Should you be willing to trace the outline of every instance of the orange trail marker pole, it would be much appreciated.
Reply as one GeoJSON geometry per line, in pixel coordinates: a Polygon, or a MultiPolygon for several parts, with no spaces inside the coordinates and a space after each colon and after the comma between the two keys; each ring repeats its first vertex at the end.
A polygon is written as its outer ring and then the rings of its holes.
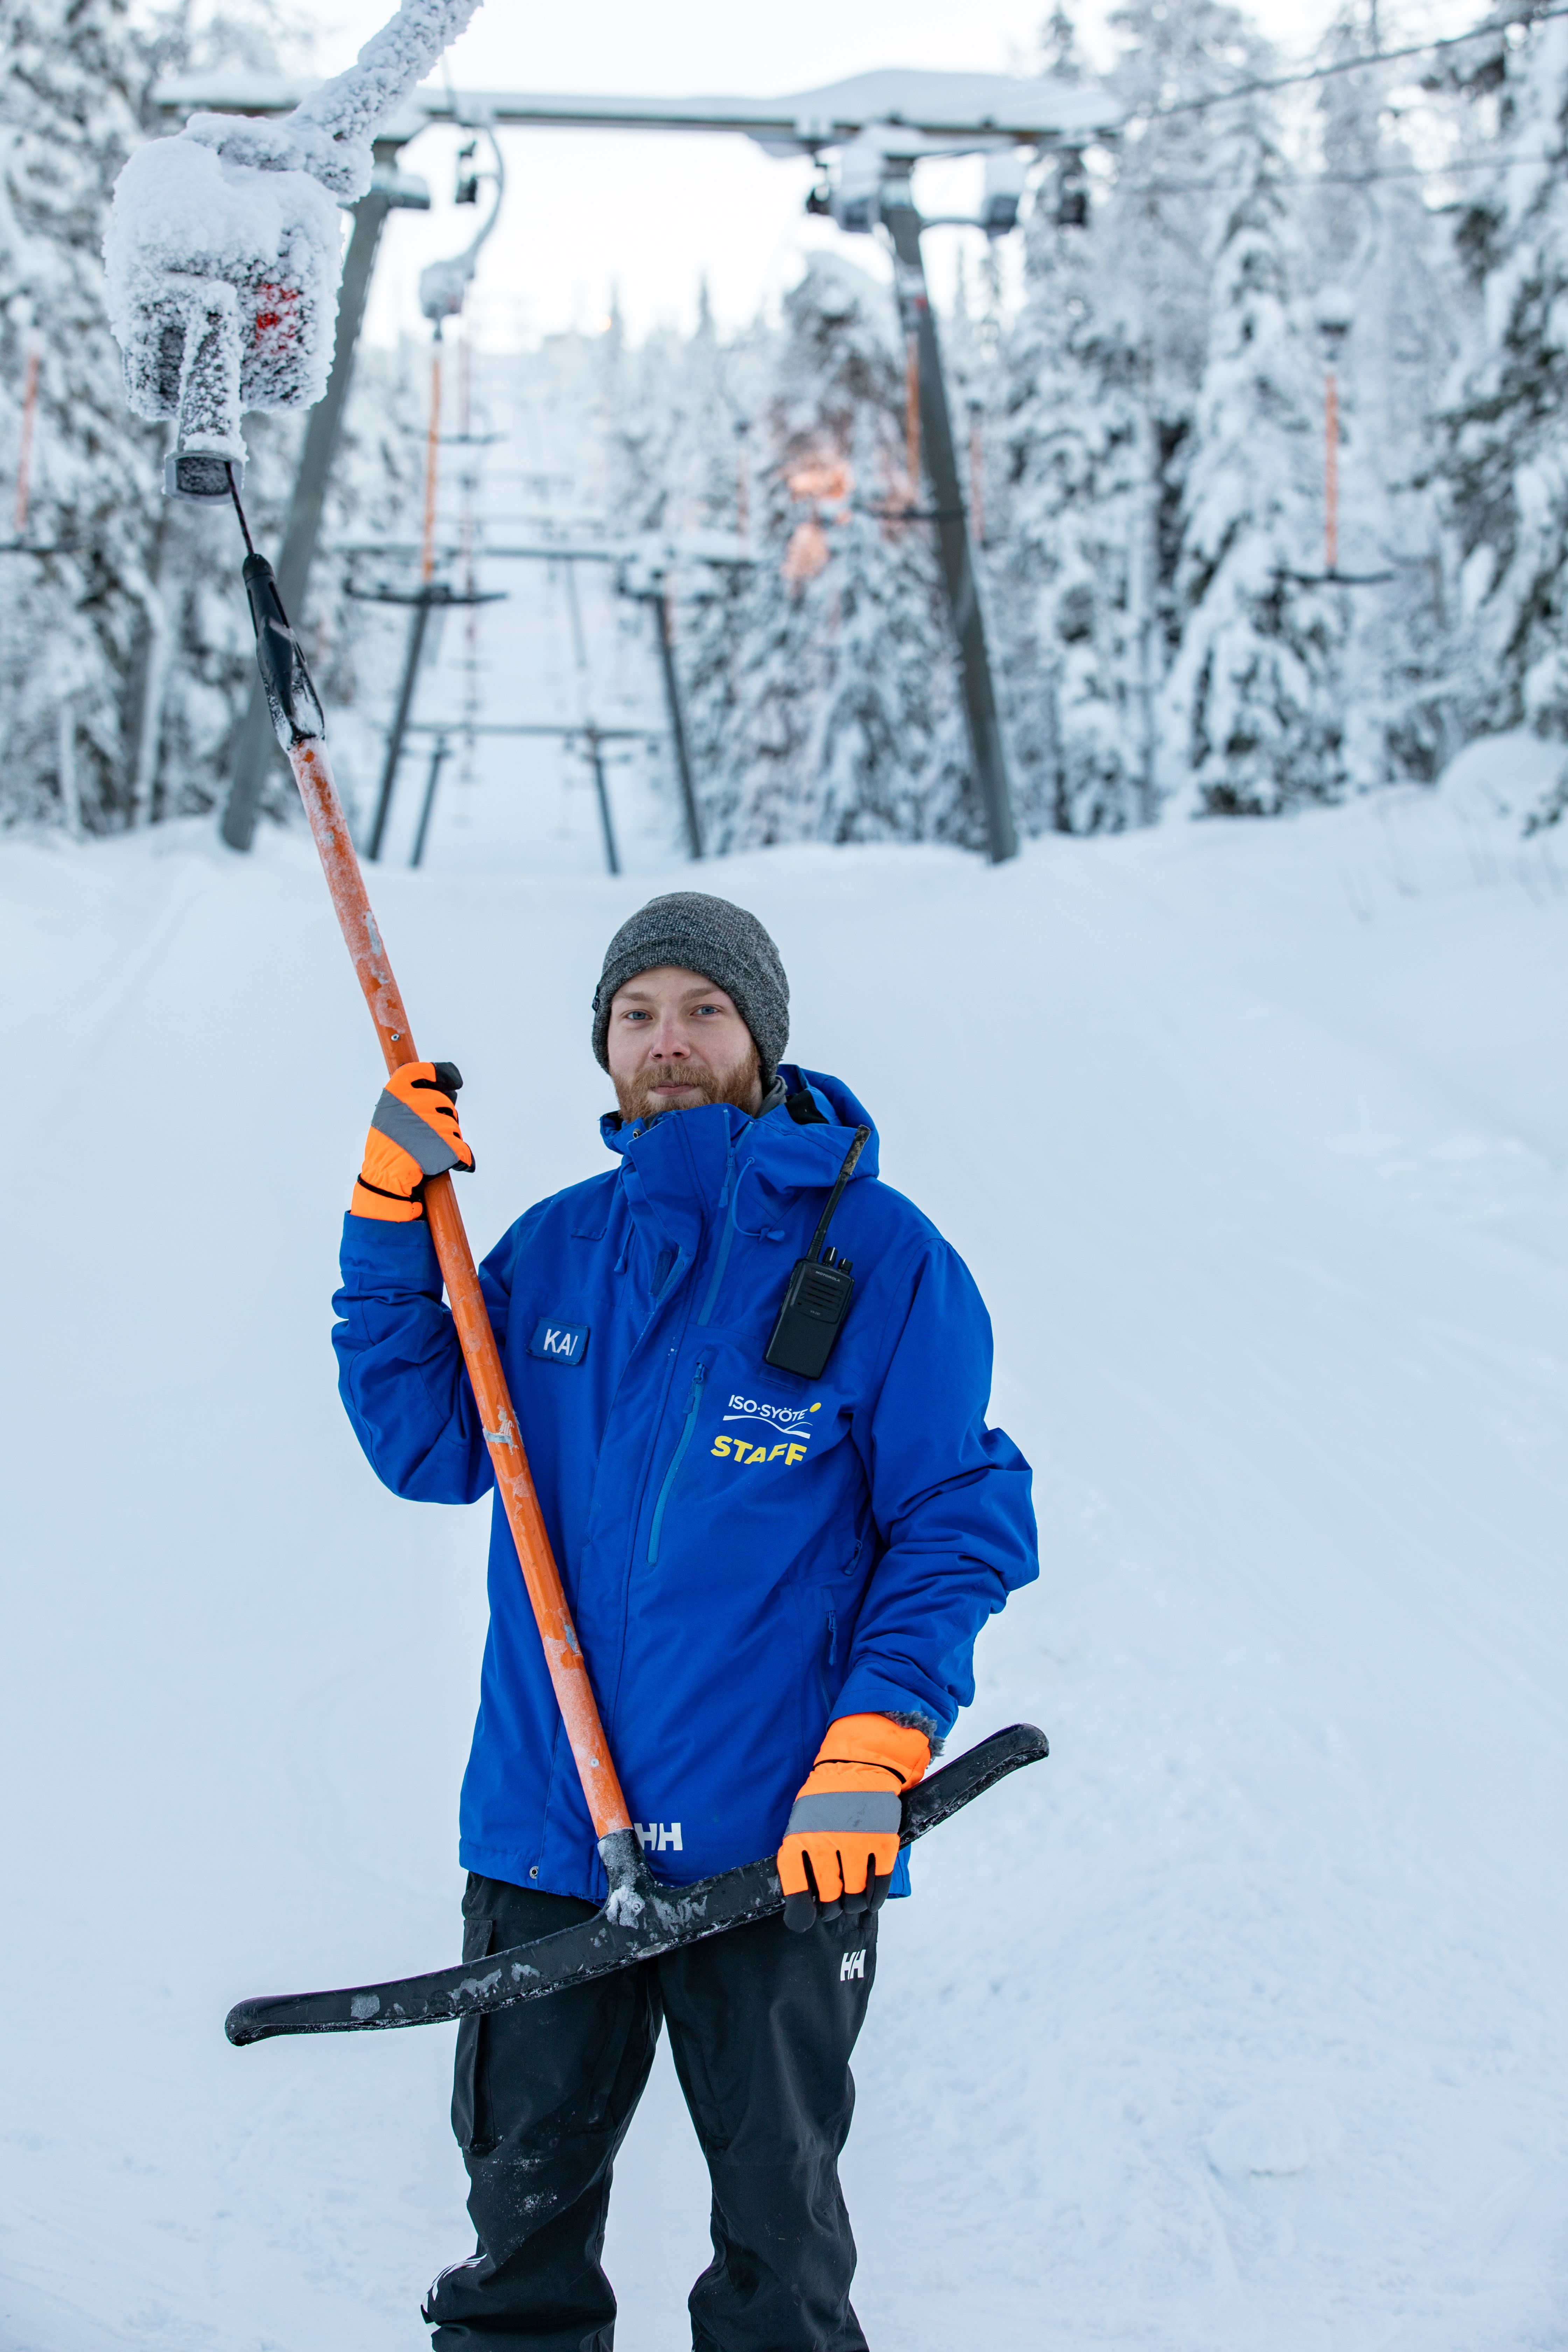
{"type": "Polygon", "coordinates": [[[1325,571],[1331,575],[1337,572],[1338,539],[1338,413],[1337,373],[1331,367],[1325,373],[1325,571]]]}
{"type": "Polygon", "coordinates": [[[36,346],[27,354],[22,410],[15,517],[16,533],[19,540],[24,535],[28,513],[30,465],[38,387],[39,354],[36,346]]]}

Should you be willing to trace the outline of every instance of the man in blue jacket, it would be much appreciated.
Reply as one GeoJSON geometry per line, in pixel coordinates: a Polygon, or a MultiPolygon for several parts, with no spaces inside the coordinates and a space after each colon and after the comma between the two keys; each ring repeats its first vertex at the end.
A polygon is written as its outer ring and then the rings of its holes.
{"type": "MultiPolygon", "coordinates": [[[[682,892],[650,901],[612,940],[594,1003],[593,1045],[620,1106],[600,1126],[618,1165],[530,1209],[485,1261],[480,1275],[542,1506],[622,1784],[656,1876],[683,1885],[776,1851],[790,1916],[746,1926],[543,2001],[460,2023],[452,2118],[468,2171],[478,2252],[437,2278],[424,2308],[439,2352],[477,2345],[532,2352],[611,2352],[616,2302],[600,2263],[613,2162],[647,2077],[662,2021],[711,2176],[713,2260],[689,2298],[695,2352],[864,2352],[849,2294],[856,2254],[836,2169],[854,2105],[849,2061],[874,1977],[879,1903],[909,1888],[897,1842],[900,1801],[973,1694],[972,1647],[982,1623],[1037,1571],[1027,1465],[984,1417],[992,1372],[989,1318],[963,1262],[910,1202],[878,1180],[877,1139],[859,1101],[837,1080],[784,1064],[789,989],[774,943],[755,918],[719,898],[682,892]],[[785,1288],[862,1127],[868,1132],[833,1218],[830,1244],[855,1269],[851,1305],[817,1379],[766,1362],[785,1288]]],[[[430,1502],[474,1502],[493,1479],[422,1210],[426,1175],[474,1164],[458,1123],[452,1066],[412,1064],[382,1094],[344,1232],[335,1338],[343,1402],[373,1467],[398,1495],[430,1502]]],[[[461,1801],[465,1961],[548,1934],[590,1914],[608,1890],[504,1517],[495,1508],[479,1710],[461,1801]]]]}

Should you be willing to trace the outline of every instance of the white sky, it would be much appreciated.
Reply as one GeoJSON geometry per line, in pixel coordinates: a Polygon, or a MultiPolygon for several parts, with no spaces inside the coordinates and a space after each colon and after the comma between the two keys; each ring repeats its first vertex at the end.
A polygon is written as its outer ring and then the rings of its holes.
{"type": "MultiPolygon", "coordinates": [[[[849,239],[801,210],[813,174],[808,161],[775,162],[739,137],[518,130],[504,134],[510,181],[505,216],[487,249],[470,306],[475,337],[487,348],[510,347],[567,327],[601,325],[615,285],[634,335],[661,321],[689,325],[704,273],[721,324],[738,325],[792,282],[811,246],[834,243],[875,267],[871,239],[849,239]]],[[[1048,0],[908,0],[897,10],[865,0],[798,0],[769,9],[726,0],[606,0],[554,9],[489,0],[449,58],[457,87],[574,92],[781,94],[882,66],[1027,71],[1048,0]]],[[[414,287],[420,266],[467,243],[476,215],[451,208],[456,138],[433,129],[408,152],[407,166],[428,179],[437,205],[431,215],[395,215],[384,244],[369,327],[375,341],[391,341],[401,328],[423,333],[414,287]]],[[[391,0],[339,0],[313,60],[321,73],[336,70],[390,12],[391,0]]],[[[1335,0],[1264,0],[1254,13],[1293,59],[1305,55],[1335,11],[1335,0]]],[[[1407,0],[1383,12],[1384,42],[1459,29],[1479,13],[1455,0],[1407,0]]],[[[926,210],[964,209],[976,200],[979,165],[922,166],[919,194],[926,210]]],[[[978,256],[984,241],[972,232],[934,233],[927,250],[938,298],[945,297],[960,238],[978,256]]],[[[1093,51],[1104,49],[1103,5],[1077,10],[1093,51]]]]}

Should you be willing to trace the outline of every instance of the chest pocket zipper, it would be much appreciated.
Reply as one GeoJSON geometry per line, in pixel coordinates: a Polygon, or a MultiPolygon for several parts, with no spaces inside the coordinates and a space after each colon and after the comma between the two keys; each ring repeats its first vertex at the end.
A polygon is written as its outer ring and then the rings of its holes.
{"type": "Polygon", "coordinates": [[[649,1533],[647,1557],[649,1564],[657,1564],[663,1520],[669,1496],[680,1465],[692,1436],[700,1411],[705,1381],[706,1368],[700,1361],[695,1369],[684,1423],[671,1459],[657,1497],[649,1533]]]}

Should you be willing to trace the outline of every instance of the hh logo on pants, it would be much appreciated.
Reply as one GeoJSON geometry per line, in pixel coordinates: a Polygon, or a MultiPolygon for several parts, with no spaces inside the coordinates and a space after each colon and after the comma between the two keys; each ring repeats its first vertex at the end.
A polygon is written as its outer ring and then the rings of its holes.
{"type": "Polygon", "coordinates": [[[865,1948],[843,1955],[840,1970],[840,1982],[858,1979],[863,1980],[865,1976],[865,1948]]]}
{"type": "Polygon", "coordinates": [[[682,1824],[678,1821],[669,1823],[651,1822],[636,1822],[633,1826],[646,1852],[659,1853],[671,1849],[682,1852],[682,1824]]]}

